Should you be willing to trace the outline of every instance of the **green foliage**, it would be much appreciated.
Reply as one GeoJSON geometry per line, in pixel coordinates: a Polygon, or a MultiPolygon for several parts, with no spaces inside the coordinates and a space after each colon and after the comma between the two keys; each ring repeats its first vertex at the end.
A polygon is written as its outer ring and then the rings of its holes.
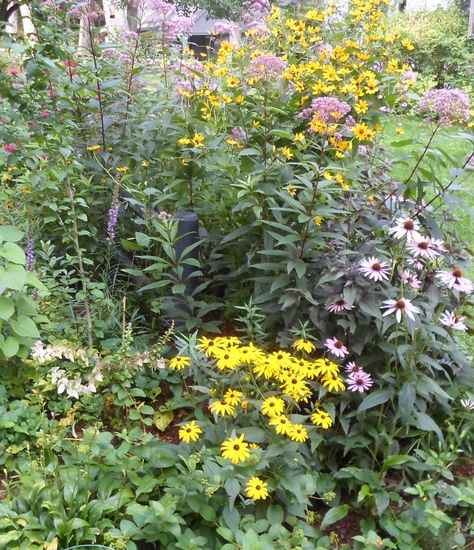
{"type": "Polygon", "coordinates": [[[473,91],[472,85],[474,45],[473,39],[468,37],[467,31],[468,23],[466,15],[458,8],[452,7],[447,9],[439,8],[435,10],[417,11],[415,13],[405,12],[389,18],[387,31],[388,35],[392,35],[394,39],[389,48],[391,54],[409,63],[414,70],[420,73],[423,81],[432,81],[436,87],[461,87],[473,91]],[[414,46],[413,50],[408,50],[401,45],[404,38],[409,38],[414,46]]]}

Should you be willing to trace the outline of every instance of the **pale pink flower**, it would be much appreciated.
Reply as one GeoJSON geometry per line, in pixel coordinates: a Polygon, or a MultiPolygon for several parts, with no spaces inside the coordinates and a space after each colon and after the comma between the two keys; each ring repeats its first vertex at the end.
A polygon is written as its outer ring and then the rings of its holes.
{"type": "Polygon", "coordinates": [[[467,278],[463,277],[463,273],[461,269],[456,268],[451,271],[438,271],[436,275],[442,284],[448,287],[459,291],[460,292],[470,293],[473,291],[474,287],[473,283],[467,278]]]}
{"type": "Polygon", "coordinates": [[[405,218],[399,217],[395,223],[395,227],[389,229],[389,234],[390,234],[397,239],[401,239],[405,238],[409,241],[417,238],[421,238],[419,231],[420,226],[418,222],[409,218],[405,218]]]}
{"type": "Polygon", "coordinates": [[[384,317],[394,312],[398,322],[401,322],[402,313],[405,313],[410,319],[415,320],[414,313],[420,313],[419,309],[411,303],[411,301],[405,298],[401,298],[396,300],[385,300],[383,303],[382,309],[387,308],[387,312],[386,310],[383,314],[384,317]]]}
{"type": "Polygon", "coordinates": [[[360,264],[359,271],[365,276],[375,281],[389,280],[388,274],[390,273],[390,263],[382,261],[375,257],[370,257],[366,259],[361,261],[360,264]]]}
{"type": "Polygon", "coordinates": [[[422,270],[424,267],[424,265],[419,259],[415,258],[407,258],[406,263],[411,267],[414,269],[418,270],[422,270]]]}
{"type": "Polygon", "coordinates": [[[429,238],[420,237],[422,238],[414,238],[407,244],[407,248],[412,255],[416,257],[420,257],[425,258],[431,260],[435,260],[440,253],[437,248],[429,238]]]}
{"type": "Polygon", "coordinates": [[[410,286],[415,289],[419,289],[421,286],[421,282],[417,275],[411,271],[407,269],[405,269],[402,274],[402,280],[404,284],[408,284],[410,286]]]}
{"type": "Polygon", "coordinates": [[[345,367],[346,372],[350,374],[355,374],[359,372],[364,372],[363,368],[358,366],[354,361],[351,361],[350,363],[349,361],[345,367]]]}
{"type": "Polygon", "coordinates": [[[369,389],[373,385],[373,381],[371,377],[368,373],[361,371],[349,375],[347,382],[349,391],[354,391],[363,392],[369,389]]]}
{"type": "Polygon", "coordinates": [[[331,338],[333,339],[327,338],[324,345],[328,348],[331,353],[337,357],[343,357],[349,354],[347,349],[340,340],[335,337],[331,338]]]}
{"type": "Polygon", "coordinates": [[[444,325],[454,329],[458,330],[467,331],[467,326],[462,322],[466,317],[460,317],[456,316],[453,312],[446,310],[440,317],[440,322],[444,325]]]}
{"type": "Polygon", "coordinates": [[[17,150],[17,145],[12,143],[13,144],[8,144],[4,146],[4,149],[5,153],[9,154],[15,152],[16,148],[17,150]]]}
{"type": "Polygon", "coordinates": [[[339,299],[334,302],[329,304],[326,306],[326,310],[327,310],[333,313],[339,313],[344,311],[348,311],[354,308],[351,304],[350,304],[341,296],[339,299]]]}

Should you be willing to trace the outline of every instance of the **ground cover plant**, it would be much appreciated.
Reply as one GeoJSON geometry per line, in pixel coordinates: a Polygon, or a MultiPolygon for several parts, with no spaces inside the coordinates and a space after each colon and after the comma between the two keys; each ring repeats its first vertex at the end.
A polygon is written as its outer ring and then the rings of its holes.
{"type": "Polygon", "coordinates": [[[64,549],[83,545],[132,550],[142,548],[271,549],[470,548],[473,533],[472,438],[473,416],[471,237],[466,228],[471,219],[474,138],[471,100],[465,90],[445,87],[424,91],[409,60],[416,47],[407,37],[400,41],[404,59],[395,58],[386,2],[353,0],[346,15],[330,4],[299,9],[246,1],[240,43],[232,39],[236,24],[220,21],[208,50],[195,52],[186,41],[190,20],[167,2],[132,2],[135,31],[103,33],[99,5],[46,2],[32,5],[35,35],[21,39],[2,34],[5,57],[0,75],[0,164],[2,171],[0,243],[0,393],[3,475],[0,508],[0,547],[15,549],[64,549]],[[155,38],[141,32],[146,10],[152,6],[160,22],[155,38]]]}

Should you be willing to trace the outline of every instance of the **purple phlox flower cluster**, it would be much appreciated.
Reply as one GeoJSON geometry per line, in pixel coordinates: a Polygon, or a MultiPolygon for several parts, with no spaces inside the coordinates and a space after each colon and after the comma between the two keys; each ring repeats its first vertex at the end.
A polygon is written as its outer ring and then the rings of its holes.
{"type": "Polygon", "coordinates": [[[120,208],[119,193],[119,187],[115,186],[114,192],[111,204],[108,215],[107,228],[107,241],[110,243],[114,241],[116,234],[116,229],[118,224],[120,208]]]}
{"type": "Polygon", "coordinates": [[[25,267],[27,271],[31,271],[33,268],[36,256],[34,246],[34,240],[32,235],[30,231],[29,233],[27,243],[25,249],[26,262],[25,267]]]}
{"type": "Polygon", "coordinates": [[[271,5],[269,0],[244,0],[244,6],[245,12],[243,15],[243,19],[244,23],[251,23],[257,19],[262,18],[266,16],[270,13],[271,9],[271,5]]]}
{"type": "Polygon", "coordinates": [[[102,56],[105,57],[118,60],[122,63],[131,63],[132,59],[132,57],[130,54],[123,52],[116,48],[105,48],[102,52],[102,56]]]}
{"type": "Polygon", "coordinates": [[[431,90],[425,94],[419,103],[418,108],[423,113],[430,119],[439,121],[440,124],[445,125],[467,122],[470,117],[470,100],[466,93],[458,89],[450,89],[444,88],[431,90]]]}
{"type": "Polygon", "coordinates": [[[324,96],[312,100],[311,107],[302,111],[299,116],[302,118],[309,119],[316,117],[321,121],[325,123],[332,122],[339,120],[345,116],[350,112],[351,108],[349,104],[334,97],[324,96]]]}
{"type": "Polygon", "coordinates": [[[347,382],[349,390],[355,392],[357,391],[361,393],[369,389],[373,385],[373,381],[371,375],[363,370],[363,368],[355,364],[355,362],[350,362],[346,365],[345,369],[348,374],[347,382]]]}
{"type": "Polygon", "coordinates": [[[249,75],[256,77],[273,78],[280,77],[287,67],[287,62],[278,56],[261,54],[254,58],[251,62],[247,71],[249,75]]]}
{"type": "Polygon", "coordinates": [[[211,30],[211,34],[219,36],[228,36],[234,34],[239,28],[237,24],[226,20],[217,20],[214,24],[211,30]]]}
{"type": "Polygon", "coordinates": [[[240,141],[246,138],[247,134],[245,130],[241,127],[236,127],[232,129],[231,133],[231,137],[236,140],[240,141]]]}

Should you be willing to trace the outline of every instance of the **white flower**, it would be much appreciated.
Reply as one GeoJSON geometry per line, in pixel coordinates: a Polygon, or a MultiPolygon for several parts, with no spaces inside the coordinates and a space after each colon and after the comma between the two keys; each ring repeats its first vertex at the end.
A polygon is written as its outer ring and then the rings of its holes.
{"type": "Polygon", "coordinates": [[[461,399],[460,402],[463,407],[468,410],[474,410],[474,402],[470,401],[469,397],[464,399],[461,399]]]}
{"type": "Polygon", "coordinates": [[[384,300],[382,308],[388,308],[383,314],[384,317],[394,312],[398,322],[401,322],[402,313],[405,313],[410,319],[415,320],[414,313],[420,313],[419,307],[413,306],[410,300],[403,298],[396,300],[384,300]]]}
{"type": "Polygon", "coordinates": [[[382,261],[375,257],[370,257],[360,262],[359,271],[365,276],[375,281],[389,280],[388,274],[390,273],[390,263],[382,261]]]}
{"type": "Polygon", "coordinates": [[[460,292],[470,293],[474,290],[474,286],[471,281],[464,277],[463,276],[463,272],[458,268],[456,268],[451,271],[438,271],[436,275],[440,282],[449,288],[457,290],[460,292]]]}
{"type": "Polygon", "coordinates": [[[405,218],[399,217],[395,222],[395,227],[389,229],[389,234],[390,234],[397,239],[402,239],[406,237],[407,241],[410,241],[417,238],[421,238],[419,231],[420,226],[418,222],[409,218],[405,218]]]}
{"type": "Polygon", "coordinates": [[[461,330],[466,331],[468,327],[462,322],[466,317],[460,317],[456,316],[453,312],[446,310],[440,317],[440,322],[444,325],[457,330],[461,330]]]}

